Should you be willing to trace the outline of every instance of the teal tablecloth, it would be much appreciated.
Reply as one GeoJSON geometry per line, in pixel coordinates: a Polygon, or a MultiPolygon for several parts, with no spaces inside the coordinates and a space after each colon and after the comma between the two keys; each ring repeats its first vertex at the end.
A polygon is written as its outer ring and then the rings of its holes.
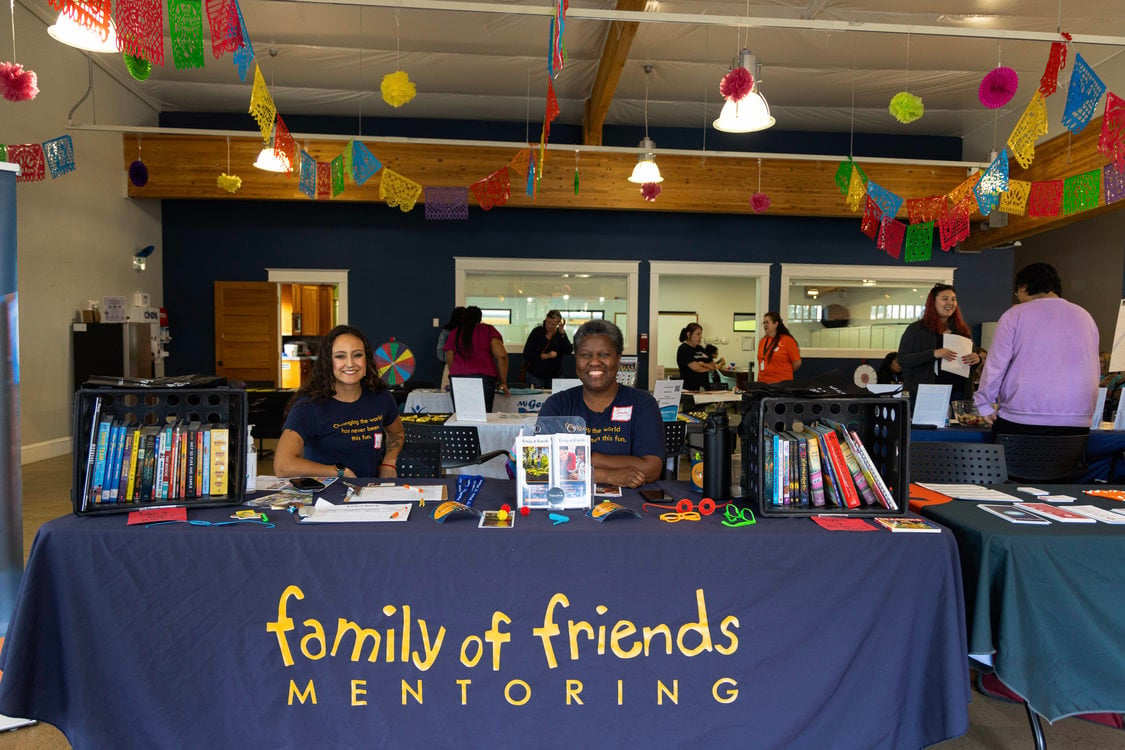
{"type": "MultiPolygon", "coordinates": [[[[975,502],[955,501],[923,508],[922,514],[953,530],[959,547],[964,583],[970,654],[992,654],[993,669],[1003,682],[1027,700],[1032,709],[1050,721],[1077,714],[1096,712],[1125,712],[1125,527],[1100,524],[1053,524],[1049,526],[1023,526],[1010,523],[980,510],[975,502]]],[[[1078,487],[1055,487],[1057,491],[1077,496],[1075,503],[1125,508],[1125,503],[1083,495],[1078,487]]]]}

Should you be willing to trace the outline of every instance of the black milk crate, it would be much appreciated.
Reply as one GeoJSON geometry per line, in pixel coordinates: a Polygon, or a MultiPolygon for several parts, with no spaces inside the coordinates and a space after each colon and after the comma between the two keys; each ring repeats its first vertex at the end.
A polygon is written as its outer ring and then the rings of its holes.
{"type": "Polygon", "coordinates": [[[768,517],[805,517],[815,515],[891,516],[906,514],[909,497],[909,445],[910,427],[908,399],[899,397],[845,398],[800,398],[776,397],[752,398],[748,393],[743,400],[740,433],[742,437],[742,487],[745,501],[755,504],[760,515],[768,517]],[[778,431],[792,429],[795,420],[809,426],[823,417],[843,425],[857,433],[898,507],[894,512],[877,503],[869,505],[862,502],[857,508],[844,508],[826,501],[825,506],[776,505],[766,501],[761,465],[763,454],[763,426],[778,431]]]}
{"type": "Polygon", "coordinates": [[[246,390],[226,387],[194,389],[170,388],[82,388],[75,393],[73,411],[72,504],[75,515],[88,515],[127,512],[140,509],[172,506],[211,507],[241,504],[245,493],[248,413],[246,390]],[[131,427],[161,427],[173,421],[227,426],[228,433],[227,490],[225,494],[211,494],[192,497],[164,498],[123,502],[93,502],[88,479],[96,464],[97,422],[107,415],[131,427]],[[91,439],[95,442],[95,458],[91,461],[91,439]]]}

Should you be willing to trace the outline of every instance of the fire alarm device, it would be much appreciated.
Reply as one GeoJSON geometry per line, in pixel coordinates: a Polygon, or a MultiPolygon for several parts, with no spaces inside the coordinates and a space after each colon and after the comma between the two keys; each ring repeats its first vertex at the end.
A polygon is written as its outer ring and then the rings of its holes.
{"type": "Polygon", "coordinates": [[[639,353],[648,353],[648,346],[649,338],[647,333],[641,333],[639,336],[639,353]]]}

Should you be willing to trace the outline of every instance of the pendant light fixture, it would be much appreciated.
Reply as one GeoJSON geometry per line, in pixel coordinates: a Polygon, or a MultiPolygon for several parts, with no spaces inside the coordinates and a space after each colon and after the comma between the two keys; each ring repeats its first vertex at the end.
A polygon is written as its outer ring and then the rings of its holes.
{"type": "Polygon", "coordinates": [[[50,37],[62,43],[75,48],[91,52],[102,53],[119,53],[114,21],[109,18],[107,34],[103,36],[97,29],[86,27],[64,13],[59,13],[55,24],[48,27],[47,31],[50,37]]]}
{"type": "Polygon", "coordinates": [[[727,97],[718,118],[713,123],[713,127],[723,132],[736,133],[758,132],[772,127],[777,121],[771,116],[768,104],[759,90],[760,64],[747,48],[742,48],[732,67],[743,67],[752,74],[753,84],[749,92],[737,101],[732,97],[727,97]]]}
{"type": "Polygon", "coordinates": [[[660,183],[663,179],[655,160],[655,143],[648,137],[648,123],[647,114],[649,79],[654,66],[646,63],[644,70],[646,75],[645,82],[645,103],[644,107],[645,135],[638,145],[641,150],[636,164],[627,181],[637,184],[660,183]]]}

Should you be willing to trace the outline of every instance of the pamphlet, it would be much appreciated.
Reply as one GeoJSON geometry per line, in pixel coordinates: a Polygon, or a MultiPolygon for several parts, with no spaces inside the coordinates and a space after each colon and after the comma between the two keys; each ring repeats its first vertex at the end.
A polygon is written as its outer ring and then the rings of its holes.
{"type": "Polygon", "coordinates": [[[483,382],[481,378],[461,377],[451,377],[451,382],[456,411],[456,418],[461,421],[480,422],[487,422],[487,412],[483,388],[483,382]]]}
{"type": "Polygon", "coordinates": [[[963,361],[963,357],[972,353],[972,340],[959,334],[945,333],[943,337],[943,347],[954,350],[957,354],[957,358],[952,361],[941,359],[940,364],[941,370],[953,373],[968,378],[972,367],[963,361]]]}
{"type": "Polygon", "coordinates": [[[302,523],[341,523],[364,522],[402,522],[408,520],[412,504],[408,503],[394,504],[390,503],[334,504],[319,497],[313,507],[304,509],[302,523]]]}
{"type": "Polygon", "coordinates": [[[1125,515],[1101,507],[1090,505],[1080,505],[1078,506],[1071,506],[1069,510],[1094,519],[1099,522],[1106,523],[1112,525],[1125,525],[1125,515]]]}
{"type": "Polygon", "coordinates": [[[592,487],[591,445],[588,434],[559,434],[520,435],[515,444],[517,490],[517,507],[529,507],[535,509],[548,509],[587,508],[591,507],[592,487]]]}
{"type": "Polygon", "coordinates": [[[1093,413],[1090,428],[1092,430],[1100,430],[1104,408],[1107,395],[1107,387],[1099,387],[1095,409],[1093,413]]]}
{"type": "Polygon", "coordinates": [[[1063,523],[1096,523],[1095,519],[1072,511],[1072,510],[1041,502],[1024,502],[1015,504],[1015,508],[1026,510],[1051,520],[1063,523]]]}
{"type": "Polygon", "coordinates": [[[478,523],[478,528],[493,528],[510,529],[514,527],[515,513],[499,511],[500,510],[484,510],[482,513],[478,523]]]}
{"type": "Polygon", "coordinates": [[[994,489],[973,484],[939,483],[919,482],[918,485],[926,489],[960,500],[965,500],[995,502],[1021,502],[1021,498],[994,489]]]}
{"type": "Polygon", "coordinates": [[[677,420],[683,389],[683,380],[659,380],[655,382],[653,393],[660,409],[663,421],[667,422],[677,420]]]}
{"type": "Polygon", "coordinates": [[[1050,525],[1050,521],[1042,517],[1023,509],[1013,506],[1004,506],[984,504],[977,505],[980,509],[999,517],[1009,522],[1017,524],[1038,525],[1050,525]]]}
{"type": "Polygon", "coordinates": [[[944,427],[947,421],[952,388],[951,384],[918,384],[912,418],[912,423],[916,425],[931,425],[937,427],[944,427]]]}

